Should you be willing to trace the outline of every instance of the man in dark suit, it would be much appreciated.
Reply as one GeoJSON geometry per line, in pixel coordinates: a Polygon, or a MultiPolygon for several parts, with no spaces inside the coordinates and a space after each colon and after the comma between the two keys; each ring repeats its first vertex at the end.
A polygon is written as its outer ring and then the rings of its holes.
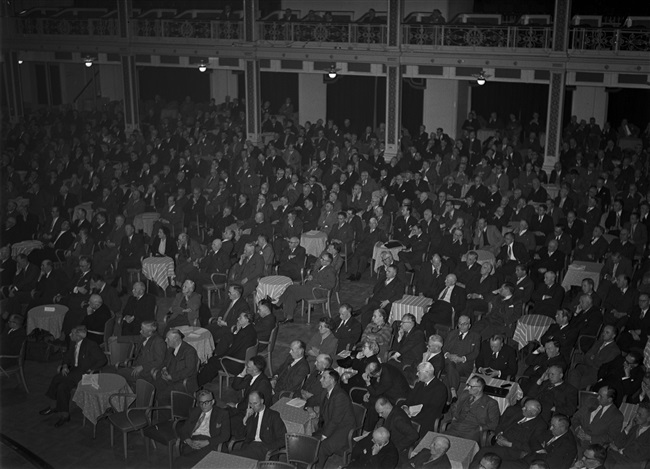
{"type": "Polygon", "coordinates": [[[113,316],[107,305],[103,304],[103,300],[99,294],[92,294],[88,300],[88,304],[84,309],[84,317],[80,324],[87,327],[89,335],[89,339],[94,341],[99,345],[104,344],[105,326],[106,322],[113,316]]]}
{"type": "Polygon", "coordinates": [[[126,336],[135,336],[140,334],[140,326],[145,321],[155,321],[156,298],[152,295],[146,292],[145,284],[141,282],[137,282],[133,285],[132,294],[128,299],[122,311],[122,328],[121,335],[126,336]]]}
{"type": "Polygon", "coordinates": [[[232,331],[236,326],[240,314],[250,312],[250,307],[247,301],[243,297],[243,286],[236,284],[231,284],[228,288],[228,300],[221,305],[217,310],[217,316],[210,319],[210,323],[206,328],[211,332],[216,346],[215,351],[215,356],[224,356],[229,348],[232,341],[232,331]]]}
{"type": "Polygon", "coordinates": [[[334,320],[332,332],[337,339],[338,340],[336,353],[346,350],[351,350],[359,341],[363,332],[363,329],[360,323],[351,315],[352,311],[352,307],[347,303],[343,303],[339,308],[339,316],[334,320]]]}
{"type": "Polygon", "coordinates": [[[244,251],[239,260],[230,270],[229,278],[231,282],[238,283],[243,286],[243,296],[245,297],[255,291],[259,279],[263,274],[265,266],[263,257],[257,252],[256,243],[250,242],[245,245],[244,251]]]}
{"type": "Polygon", "coordinates": [[[499,422],[500,411],[496,400],[484,393],[485,381],[480,376],[474,376],[468,381],[466,390],[459,394],[458,400],[451,408],[450,415],[452,419],[445,433],[451,435],[476,441],[480,440],[481,431],[486,430],[495,430],[499,422]]]}
{"type": "MultiPolygon", "coordinates": [[[[8,318],[7,325],[0,335],[0,355],[5,356],[19,356],[21,348],[26,339],[26,334],[24,326],[23,328],[25,317],[19,314],[13,314],[8,318]]],[[[19,364],[18,363],[18,359],[2,357],[0,360],[0,367],[5,368],[19,364]]]]}
{"type": "Polygon", "coordinates": [[[514,348],[504,343],[504,336],[497,334],[482,343],[480,352],[476,360],[476,367],[479,373],[492,377],[507,380],[512,379],[517,373],[517,354],[514,348]]]}
{"type": "Polygon", "coordinates": [[[506,461],[518,461],[522,456],[531,452],[532,447],[536,444],[538,439],[546,431],[546,424],[540,415],[542,408],[540,402],[530,398],[523,406],[512,406],[504,412],[495,431],[496,435],[492,441],[497,445],[483,447],[474,458],[471,467],[476,467],[485,454],[489,452],[496,454],[506,461]]]}
{"type": "Polygon", "coordinates": [[[410,458],[404,467],[408,468],[437,469],[451,469],[452,466],[447,453],[451,445],[449,439],[443,436],[437,436],[433,438],[429,448],[424,448],[420,451],[416,453],[412,453],[410,458]]]}
{"type": "Polygon", "coordinates": [[[21,304],[31,302],[31,292],[36,286],[39,276],[39,269],[34,264],[30,263],[26,255],[21,253],[16,256],[16,260],[17,270],[12,283],[8,289],[8,295],[10,299],[7,309],[9,313],[23,313],[19,308],[21,304]]]}
{"type": "MultiPolygon", "coordinates": [[[[576,308],[576,311],[569,325],[569,326],[577,335],[586,335],[596,337],[603,323],[603,317],[600,308],[594,305],[594,298],[598,298],[592,288],[592,293],[581,293],[579,303],[576,308]]],[[[577,344],[581,352],[586,353],[593,343],[593,340],[582,340],[577,344]]],[[[593,288],[593,280],[586,278],[583,282],[583,292],[586,283],[591,282],[593,288]]]]}
{"type": "MultiPolygon", "coordinates": [[[[448,274],[445,279],[445,286],[437,297],[438,302],[447,303],[451,308],[445,307],[445,304],[437,305],[435,301],[427,314],[431,315],[430,320],[436,323],[447,325],[451,325],[453,313],[459,314],[464,311],[466,306],[467,294],[465,289],[457,284],[457,278],[455,274],[448,274]]],[[[431,332],[428,327],[426,332],[431,332]]]]}
{"type": "MultiPolygon", "coordinates": [[[[339,386],[340,375],[332,369],[327,369],[321,375],[320,381],[324,391],[320,405],[317,430],[312,436],[321,440],[318,456],[318,468],[322,469],[331,455],[342,450],[348,445],[348,432],[361,423],[356,421],[354,410],[348,394],[339,386]]],[[[313,410],[308,409],[310,416],[317,417],[313,410]]]]}
{"type": "Polygon", "coordinates": [[[632,349],[636,349],[643,350],[650,334],[650,314],[648,314],[650,309],[650,296],[646,293],[640,293],[638,301],[638,307],[633,308],[629,313],[629,316],[623,331],[619,336],[617,340],[619,347],[622,351],[627,353],[632,349]]]}
{"type": "Polygon", "coordinates": [[[268,362],[260,355],[256,355],[247,362],[243,371],[233,379],[231,387],[236,391],[243,391],[243,398],[237,403],[228,403],[227,407],[231,420],[231,432],[234,437],[240,438],[244,436],[245,432],[245,427],[241,421],[246,413],[249,403],[249,395],[253,392],[258,392],[263,398],[265,402],[272,402],[272,387],[269,379],[264,372],[268,362]]]}
{"type": "Polygon", "coordinates": [[[446,387],[435,375],[436,371],[428,361],[417,365],[417,374],[418,380],[415,385],[409,392],[405,402],[402,406],[402,410],[415,422],[420,424],[420,437],[423,437],[429,431],[433,431],[436,419],[440,418],[443,413],[443,409],[447,401],[447,391],[446,387]],[[413,407],[423,405],[419,413],[413,407]]]}
{"type": "Polygon", "coordinates": [[[261,393],[257,391],[251,391],[248,397],[248,407],[243,418],[243,423],[246,432],[243,446],[238,450],[234,450],[232,454],[261,461],[265,460],[267,452],[276,450],[284,446],[285,442],[285,435],[287,432],[284,422],[277,411],[265,406],[265,396],[261,393]]]}
{"type": "MultiPolygon", "coordinates": [[[[162,368],[167,348],[164,340],[158,333],[158,322],[154,320],[146,320],[141,322],[140,333],[135,344],[134,360],[129,367],[122,368],[118,367],[115,372],[124,377],[131,386],[135,385],[137,379],[151,380],[151,370],[162,368]]],[[[117,344],[124,342],[131,346],[135,337],[131,337],[128,339],[117,338],[117,344]]],[[[113,355],[114,348],[111,348],[111,358],[113,355]]]]}
{"type": "Polygon", "coordinates": [[[415,279],[415,294],[421,295],[430,298],[437,298],[445,286],[445,279],[450,272],[449,263],[443,263],[440,254],[435,254],[431,257],[431,261],[423,263],[419,272],[415,279]]]}
{"type": "Polygon", "coordinates": [[[269,342],[272,332],[277,326],[277,320],[274,314],[273,315],[269,304],[266,300],[262,300],[259,304],[254,326],[257,336],[258,344],[258,352],[266,351],[267,345],[261,342],[269,342]]]}
{"type": "Polygon", "coordinates": [[[72,391],[81,380],[83,374],[96,372],[108,362],[106,356],[95,342],[86,339],[87,331],[86,326],[77,326],[70,332],[70,337],[73,344],[63,356],[62,364],[57,368],[57,374],[51,381],[46,394],[56,404],[40,411],[40,415],[49,415],[55,413],[61,414],[54,427],[58,428],[70,421],[69,405],[72,391]]]}
{"type": "Polygon", "coordinates": [[[188,418],[177,431],[181,442],[181,458],[177,461],[183,467],[192,467],[212,451],[217,451],[220,445],[228,441],[231,437],[230,426],[230,418],[226,410],[215,405],[215,398],[210,390],[203,389],[198,391],[196,398],[197,406],[191,410],[188,418]]]}
{"type": "MultiPolygon", "coordinates": [[[[212,284],[212,274],[219,273],[224,275],[221,277],[216,277],[218,282],[219,278],[224,278],[231,266],[230,255],[226,245],[225,246],[219,238],[212,240],[211,247],[206,255],[199,261],[197,266],[190,263],[189,266],[184,268],[186,277],[192,280],[198,285],[212,284]]],[[[177,275],[177,281],[184,281],[183,277],[177,275]]],[[[202,296],[206,291],[202,290],[202,296]]]]}
{"type": "Polygon", "coordinates": [[[372,433],[355,443],[352,451],[350,464],[347,467],[351,469],[393,469],[398,466],[399,458],[399,453],[391,439],[392,433],[382,426],[375,429],[372,433]]]}
{"type": "Polygon", "coordinates": [[[56,296],[63,293],[67,280],[66,274],[62,271],[53,269],[53,262],[49,259],[44,259],[41,264],[41,273],[34,289],[31,293],[33,299],[28,306],[28,310],[37,305],[52,304],[56,296]]]}
{"type": "Polygon", "coordinates": [[[456,397],[456,393],[459,388],[461,376],[465,377],[470,375],[474,368],[475,361],[479,354],[481,338],[479,334],[471,330],[471,319],[467,316],[459,316],[457,323],[458,328],[453,330],[447,335],[443,348],[451,396],[456,397]]]}
{"type": "Polygon", "coordinates": [[[616,279],[618,275],[625,275],[631,278],[633,274],[634,268],[631,261],[623,256],[620,252],[613,252],[611,256],[606,260],[600,276],[601,280],[598,289],[598,295],[602,298],[606,298],[611,289],[615,287],[616,279]]]}
{"type": "Polygon", "coordinates": [[[603,236],[603,229],[599,226],[595,226],[591,234],[586,236],[580,241],[579,241],[574,253],[574,260],[594,262],[599,262],[606,252],[609,245],[607,241],[603,236]]]}
{"type": "Polygon", "coordinates": [[[332,363],[332,359],[329,355],[323,354],[319,354],[316,358],[312,372],[306,378],[298,394],[301,397],[306,401],[306,407],[314,407],[320,404],[322,395],[324,391],[320,382],[320,378],[323,371],[331,367],[332,363]]]}
{"type": "Polygon", "coordinates": [[[119,249],[119,258],[117,272],[117,276],[122,279],[122,290],[125,291],[128,287],[129,277],[127,269],[132,268],[140,269],[141,265],[141,260],[145,253],[144,242],[142,235],[136,234],[132,224],[127,224],[124,226],[125,234],[121,241],[119,249]]]}
{"type": "Polygon", "coordinates": [[[408,269],[418,268],[422,265],[424,256],[427,250],[429,242],[428,236],[424,233],[422,228],[419,224],[411,225],[409,236],[405,239],[406,249],[401,251],[398,255],[401,262],[404,262],[408,269]]]}
{"type": "Polygon", "coordinates": [[[502,334],[512,339],[514,332],[514,327],[517,321],[521,317],[523,310],[523,306],[522,301],[514,297],[515,286],[510,283],[504,283],[499,290],[499,294],[495,300],[491,302],[492,308],[490,312],[474,325],[474,332],[479,333],[484,340],[496,334],[502,334]]]}
{"type": "Polygon", "coordinates": [[[395,404],[399,398],[403,398],[410,390],[409,383],[401,372],[390,364],[380,364],[377,360],[371,359],[366,366],[362,378],[365,383],[367,391],[363,398],[363,404],[367,409],[366,419],[364,423],[364,430],[371,431],[377,423],[379,416],[375,409],[375,403],[379,397],[384,397],[391,403],[395,404]]]}
{"type": "Polygon", "coordinates": [[[14,277],[16,273],[16,262],[11,256],[11,250],[9,246],[4,246],[0,248],[0,288],[2,288],[2,294],[5,294],[5,287],[9,287],[13,283],[14,277]]]}
{"type": "Polygon", "coordinates": [[[542,275],[547,271],[551,271],[557,273],[561,272],[564,268],[565,264],[565,255],[558,248],[558,244],[557,240],[553,239],[548,243],[547,249],[541,249],[536,257],[540,257],[534,264],[534,270],[537,274],[542,275]]]}
{"type": "Polygon", "coordinates": [[[292,394],[298,394],[301,386],[304,381],[309,374],[309,365],[305,357],[305,350],[306,346],[303,341],[298,340],[291,343],[290,347],[289,356],[277,370],[271,381],[274,392],[274,402],[279,401],[281,392],[288,392],[292,394]]]}
{"type": "Polygon", "coordinates": [[[351,273],[348,280],[359,280],[373,254],[374,247],[377,242],[383,242],[387,239],[384,231],[378,228],[377,220],[375,217],[371,217],[366,228],[364,229],[363,233],[356,246],[354,254],[350,258],[348,262],[348,269],[351,273]]]}
{"type": "Polygon", "coordinates": [[[650,404],[646,402],[639,405],[636,415],[624,429],[619,434],[608,448],[607,467],[610,467],[610,462],[613,469],[624,469],[630,467],[642,467],[650,458],[650,404]]]}
{"type": "Polygon", "coordinates": [[[278,275],[288,276],[290,278],[295,281],[300,281],[302,276],[301,271],[305,266],[306,252],[304,247],[300,246],[300,239],[294,236],[290,238],[286,247],[283,247],[278,258],[278,275]]]}
{"type": "Polygon", "coordinates": [[[544,373],[529,389],[528,396],[536,399],[542,404],[542,411],[541,416],[545,421],[550,423],[552,414],[562,414],[567,416],[571,416],[575,413],[578,403],[578,392],[576,388],[564,381],[564,372],[561,366],[553,365],[548,367],[544,373]]]}
{"type": "Polygon", "coordinates": [[[225,351],[219,351],[224,355],[216,355],[217,350],[201,370],[198,376],[198,383],[200,387],[213,380],[218,374],[220,370],[224,368],[231,374],[238,374],[246,367],[238,362],[245,359],[247,348],[254,346],[257,342],[257,334],[253,324],[254,318],[252,312],[243,312],[238,316],[237,323],[230,336],[223,336],[220,340],[231,343],[225,351]],[[223,359],[225,357],[230,357],[239,361],[223,359]]]}
{"type": "Polygon", "coordinates": [[[528,252],[523,244],[515,241],[515,237],[513,233],[507,233],[504,238],[505,242],[496,258],[497,263],[496,265],[498,270],[505,276],[511,275],[515,271],[515,267],[519,264],[523,264],[526,265],[530,259],[528,252]]]}
{"type": "Polygon", "coordinates": [[[515,269],[514,276],[511,281],[515,288],[514,297],[519,300],[524,304],[529,302],[535,289],[535,285],[528,273],[526,266],[522,264],[518,264],[515,269]]]}
{"type": "Polygon", "coordinates": [[[533,461],[540,460],[546,462],[547,467],[555,469],[569,469],[575,459],[577,451],[576,442],[573,433],[570,429],[570,422],[567,416],[557,413],[551,420],[549,429],[539,437],[537,441],[532,445],[531,450],[524,460],[528,464],[532,464],[533,461]]]}
{"type": "Polygon", "coordinates": [[[614,441],[618,436],[622,427],[623,419],[623,415],[615,405],[613,405],[616,398],[616,393],[615,389],[604,386],[598,390],[597,402],[597,406],[593,405],[592,401],[588,401],[583,404],[573,417],[571,421],[575,436],[579,439],[578,444],[582,450],[586,449],[590,444],[596,444],[605,445],[614,441]]]}
{"type": "Polygon", "coordinates": [[[401,318],[401,325],[398,334],[389,354],[389,363],[402,370],[407,367],[413,367],[421,360],[422,354],[426,350],[424,332],[420,329],[416,323],[415,317],[412,314],[408,313],[401,318]]]}
{"type": "Polygon", "coordinates": [[[608,386],[616,390],[617,398],[614,403],[617,407],[621,405],[624,396],[632,396],[640,390],[642,380],[644,375],[643,362],[643,355],[641,351],[633,350],[625,356],[621,355],[617,356],[614,360],[604,364],[598,369],[598,380],[594,386],[594,389],[598,389],[603,386],[608,386]]]}
{"type": "Polygon", "coordinates": [[[337,273],[331,264],[333,259],[332,255],[328,252],[323,252],[320,257],[321,266],[315,269],[307,279],[304,285],[290,285],[281,296],[279,302],[283,307],[286,318],[283,323],[293,322],[293,318],[294,312],[299,301],[303,299],[313,298],[315,293],[314,288],[322,294],[326,294],[326,290],[331,290],[335,287],[337,273]]]}
{"type": "Polygon", "coordinates": [[[570,356],[578,337],[579,331],[569,325],[573,316],[572,312],[567,309],[559,309],[555,315],[555,323],[550,326],[540,339],[539,342],[535,342],[536,347],[539,344],[538,350],[541,352],[542,345],[551,339],[557,340],[560,344],[560,350],[568,364],[570,361],[570,356]]]}
{"type": "Polygon", "coordinates": [[[556,312],[560,308],[564,298],[564,290],[561,285],[556,283],[557,274],[553,271],[548,270],[544,274],[544,284],[538,286],[532,295],[532,299],[535,303],[533,311],[534,314],[538,314],[553,318],[556,312]]]}
{"type": "Polygon", "coordinates": [[[368,299],[368,303],[359,309],[359,320],[363,329],[371,322],[373,313],[376,309],[380,308],[386,311],[391,311],[392,303],[402,298],[406,286],[397,278],[397,268],[394,264],[386,268],[386,278],[378,280],[373,289],[373,295],[368,299]]]}
{"type": "Polygon", "coordinates": [[[180,391],[193,393],[197,388],[198,355],[196,349],[183,340],[184,336],[180,331],[173,329],[166,333],[166,343],[168,347],[162,368],[158,370],[153,370],[154,382],[156,389],[157,400],[161,406],[171,404],[171,391],[180,391]]]}
{"type": "Polygon", "coordinates": [[[387,429],[390,433],[391,437],[391,441],[395,446],[400,454],[400,458],[404,459],[408,457],[408,449],[413,446],[418,439],[419,435],[406,413],[399,407],[394,407],[390,400],[385,397],[378,397],[373,408],[383,422],[380,421],[380,425],[387,429]]]}

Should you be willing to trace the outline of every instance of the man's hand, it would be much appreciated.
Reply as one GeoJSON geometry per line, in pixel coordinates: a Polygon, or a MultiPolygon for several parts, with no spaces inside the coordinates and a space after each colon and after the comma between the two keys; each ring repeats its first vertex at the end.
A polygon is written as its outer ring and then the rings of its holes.
{"type": "Polygon", "coordinates": [[[496,441],[497,445],[504,447],[512,447],[513,444],[502,435],[498,435],[496,441]]]}
{"type": "Polygon", "coordinates": [[[136,366],[135,368],[134,366],[132,373],[131,373],[134,378],[139,376],[140,374],[143,370],[143,366],[136,366]]]}
{"type": "Polygon", "coordinates": [[[130,315],[128,316],[124,316],[123,320],[127,323],[129,324],[133,322],[134,318],[134,316],[130,315]]]}
{"type": "Polygon", "coordinates": [[[77,292],[81,294],[85,294],[89,291],[84,287],[77,287],[77,292]]]}
{"type": "Polygon", "coordinates": [[[369,393],[365,393],[367,394],[364,394],[363,399],[364,402],[368,403],[370,398],[370,394],[369,393]]]}
{"type": "Polygon", "coordinates": [[[62,376],[67,376],[69,373],[69,369],[67,365],[63,365],[61,368],[60,372],[62,376]]]}
{"type": "Polygon", "coordinates": [[[389,303],[389,301],[387,300],[385,300],[381,302],[380,305],[381,308],[385,308],[389,303]]]}

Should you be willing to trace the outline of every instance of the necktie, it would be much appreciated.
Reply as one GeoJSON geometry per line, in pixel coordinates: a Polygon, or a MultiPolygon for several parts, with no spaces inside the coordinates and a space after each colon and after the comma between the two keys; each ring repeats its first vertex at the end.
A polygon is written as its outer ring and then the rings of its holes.
{"type": "Polygon", "coordinates": [[[514,256],[513,253],[513,249],[512,245],[509,245],[508,248],[508,255],[511,260],[514,256]]]}
{"type": "Polygon", "coordinates": [[[192,434],[198,430],[203,422],[206,416],[206,412],[202,412],[192,432],[192,434]]]}
{"type": "Polygon", "coordinates": [[[449,289],[449,287],[445,287],[445,288],[439,297],[440,300],[444,300],[446,296],[449,289]]]}

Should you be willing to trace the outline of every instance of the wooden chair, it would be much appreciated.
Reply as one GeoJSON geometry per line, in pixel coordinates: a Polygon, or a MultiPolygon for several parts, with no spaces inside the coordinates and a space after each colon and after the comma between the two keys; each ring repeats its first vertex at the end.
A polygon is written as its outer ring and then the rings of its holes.
{"type": "Polygon", "coordinates": [[[208,308],[212,308],[211,304],[212,294],[215,291],[221,300],[221,290],[226,291],[228,283],[227,282],[227,274],[217,273],[212,273],[211,276],[211,284],[203,284],[203,289],[207,292],[208,308]]]}
{"type": "Polygon", "coordinates": [[[292,464],[286,463],[279,461],[258,461],[257,465],[257,469],[294,469],[297,467],[292,464]]]}
{"type": "Polygon", "coordinates": [[[342,454],[336,453],[338,455],[342,456],[343,460],[343,465],[345,466],[349,465],[352,451],[354,443],[355,443],[354,438],[361,435],[366,415],[366,409],[363,405],[352,402],[355,417],[356,427],[349,431],[348,438],[348,443],[347,447],[342,454]]]}
{"type": "Polygon", "coordinates": [[[308,435],[293,433],[287,433],[285,436],[285,448],[271,452],[267,456],[266,460],[281,455],[285,455],[287,462],[292,467],[303,467],[306,469],[312,469],[317,461],[320,444],[321,440],[308,435]]]}
{"type": "MultiPolygon", "coordinates": [[[[330,308],[331,296],[332,290],[326,289],[319,287],[312,287],[312,294],[313,298],[309,299],[303,299],[301,308],[302,316],[304,316],[304,312],[305,302],[307,305],[307,324],[310,324],[310,321],[312,308],[319,304],[323,306],[323,310],[327,312],[327,313],[330,318],[332,317],[330,308]],[[326,292],[326,296],[321,298],[316,297],[316,291],[326,292]]],[[[338,283],[338,277],[337,280],[338,283]]]]}
{"type": "Polygon", "coordinates": [[[100,346],[106,355],[110,358],[110,353],[108,343],[109,339],[113,334],[115,327],[115,317],[114,315],[105,322],[103,331],[96,331],[88,330],[87,333],[97,337],[102,337],[102,342],[100,346]]]}
{"type": "Polygon", "coordinates": [[[174,446],[179,446],[180,441],[177,435],[176,427],[188,418],[191,410],[194,405],[195,399],[192,395],[177,391],[171,391],[171,407],[155,407],[151,410],[171,409],[171,420],[165,421],[150,425],[144,429],[145,444],[147,455],[147,461],[151,458],[149,452],[150,440],[166,445],[168,449],[169,464],[169,468],[172,469],[173,465],[173,460],[174,446]]]}
{"type": "Polygon", "coordinates": [[[136,393],[117,393],[110,396],[109,403],[115,412],[108,416],[111,427],[110,435],[112,448],[114,445],[114,428],[119,429],[123,435],[123,446],[125,461],[127,458],[127,443],[128,433],[135,431],[140,431],[144,439],[143,429],[151,425],[151,416],[155,393],[155,387],[150,383],[144,380],[140,379],[136,383],[136,393]],[[135,397],[135,407],[130,407],[123,411],[119,411],[114,402],[114,399],[123,398],[125,402],[128,397],[135,397]]]}
{"type": "Polygon", "coordinates": [[[272,361],[272,353],[274,349],[280,325],[278,322],[272,331],[268,341],[258,341],[258,345],[266,345],[266,349],[260,355],[265,356],[267,363],[267,368],[268,366],[270,376],[273,376],[272,361]]]}
{"type": "Polygon", "coordinates": [[[257,342],[256,344],[247,348],[244,360],[237,359],[233,357],[227,356],[221,358],[220,363],[222,370],[218,372],[219,382],[219,398],[223,397],[222,396],[222,387],[223,379],[226,378],[226,386],[228,386],[230,378],[233,378],[237,375],[230,374],[224,365],[224,361],[230,361],[241,364],[245,365],[251,358],[257,354],[258,344],[257,342]]]}
{"type": "Polygon", "coordinates": [[[9,377],[13,374],[17,374],[19,376],[26,393],[30,393],[28,387],[26,383],[24,372],[24,366],[26,351],[26,346],[27,342],[25,338],[22,344],[18,355],[0,355],[0,359],[15,359],[17,364],[10,366],[4,368],[0,366],[0,374],[9,377]]]}

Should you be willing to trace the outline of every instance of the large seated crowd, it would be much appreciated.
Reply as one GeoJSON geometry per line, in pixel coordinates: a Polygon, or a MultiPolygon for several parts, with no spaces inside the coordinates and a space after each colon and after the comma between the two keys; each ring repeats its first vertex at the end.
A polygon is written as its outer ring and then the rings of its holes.
{"type": "Polygon", "coordinates": [[[481,446],[470,467],[572,467],[643,468],[650,456],[650,375],[643,363],[650,329],[650,283],[648,155],[650,124],[642,131],[627,119],[613,125],[573,117],[563,130],[561,153],[550,174],[544,170],[544,125],[535,111],[526,118],[469,115],[455,139],[439,129],[402,130],[399,154],[387,161],[384,156],[384,128],[321,120],[298,124],[290,99],[277,111],[266,102],[261,110],[264,141],[258,145],[246,140],[244,104],[237,100],[194,104],[189,98],[170,112],[159,98],[146,106],[140,128],[128,135],[118,107],[82,112],[65,108],[39,110],[3,127],[1,289],[3,327],[0,355],[16,355],[25,338],[26,313],[37,305],[66,305],[61,341],[68,348],[46,394],[54,403],[40,413],[57,415],[56,428],[68,423],[70,394],[85,372],[102,370],[123,375],[134,388],[141,379],[154,384],[158,405],[170,405],[174,391],[194,394],[198,404],[179,433],[184,450],[178,464],[189,466],[227,441],[242,440],[230,451],[257,460],[284,446],[285,425],[271,405],[283,397],[301,397],[315,421],[315,436],[321,440],[317,465],[323,468],[331,455],[345,455],[348,467],[449,467],[450,436],[473,440],[481,446]],[[312,338],[290,337],[290,351],[280,368],[267,374],[267,344],[279,324],[291,323],[303,300],[336,298],[343,282],[348,291],[363,290],[362,277],[375,285],[367,298],[359,296],[316,318],[319,329],[312,338]],[[211,331],[216,346],[213,355],[203,365],[178,328],[199,325],[211,331]],[[553,323],[539,339],[520,345],[513,339],[518,320],[528,314],[546,316],[553,323]],[[151,257],[171,258],[174,272],[166,289],[141,279],[142,262],[151,257]],[[524,398],[502,410],[487,382],[495,378],[518,383],[524,398]],[[421,317],[409,313],[392,322],[391,308],[404,294],[429,298],[432,303],[421,317]],[[599,278],[583,278],[580,287],[560,286],[570,263],[600,264],[599,278]],[[271,275],[288,276],[293,283],[277,298],[255,299],[259,280],[271,275]],[[227,373],[244,398],[221,409],[213,394],[220,373],[227,373]],[[326,247],[319,256],[307,255],[300,236],[314,230],[326,235],[326,247]],[[441,433],[423,451],[410,451],[431,431],[441,433]],[[623,427],[622,404],[639,404],[636,412],[623,427]],[[148,232],[138,220],[151,211],[160,215],[148,232]],[[118,367],[114,357],[125,349],[132,360],[118,367]],[[158,312],[161,297],[173,296],[169,309],[158,312]],[[105,324],[115,324],[110,344],[104,340],[105,324]],[[390,240],[389,248],[376,257],[374,250],[390,240]],[[349,447],[348,432],[357,429],[357,440],[349,447]],[[247,349],[257,344],[258,355],[246,358],[247,349]],[[366,413],[362,422],[355,418],[360,405],[366,413]],[[211,304],[216,290],[221,300],[211,304]]]}

